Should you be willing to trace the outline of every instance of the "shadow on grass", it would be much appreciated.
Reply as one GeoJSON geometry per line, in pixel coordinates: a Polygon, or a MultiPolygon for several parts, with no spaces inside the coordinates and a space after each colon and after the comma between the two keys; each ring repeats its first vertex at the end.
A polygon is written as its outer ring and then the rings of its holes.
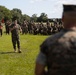
{"type": "Polygon", "coordinates": [[[0,52],[0,54],[11,54],[16,52],[0,52]]]}

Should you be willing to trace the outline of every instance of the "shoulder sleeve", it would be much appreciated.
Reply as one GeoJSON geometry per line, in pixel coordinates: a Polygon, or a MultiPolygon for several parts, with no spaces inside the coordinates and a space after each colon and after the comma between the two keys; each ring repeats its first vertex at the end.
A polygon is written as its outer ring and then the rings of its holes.
{"type": "Polygon", "coordinates": [[[51,49],[52,43],[53,43],[55,39],[54,40],[54,36],[51,36],[47,38],[40,46],[40,51],[45,54],[47,54],[49,49],[50,47],[51,49]]]}
{"type": "Polygon", "coordinates": [[[40,45],[40,49],[42,53],[47,54],[48,54],[48,50],[53,48],[55,45],[54,45],[63,34],[63,32],[59,33],[58,33],[49,37],[40,45]]]}
{"type": "Polygon", "coordinates": [[[37,57],[36,62],[43,65],[46,65],[46,56],[41,52],[40,52],[37,57]]]}
{"type": "Polygon", "coordinates": [[[46,39],[40,46],[40,50],[42,53],[46,53],[47,48],[46,39]]]}
{"type": "Polygon", "coordinates": [[[45,54],[47,54],[49,46],[50,41],[48,40],[51,38],[47,38],[40,46],[40,51],[45,54]]]}

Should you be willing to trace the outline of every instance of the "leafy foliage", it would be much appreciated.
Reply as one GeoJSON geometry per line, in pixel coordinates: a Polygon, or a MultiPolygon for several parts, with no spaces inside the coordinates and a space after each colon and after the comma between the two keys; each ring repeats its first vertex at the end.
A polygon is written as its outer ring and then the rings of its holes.
{"type": "Polygon", "coordinates": [[[22,14],[22,19],[25,20],[30,21],[30,16],[29,16],[25,14],[23,16],[22,14]]]}
{"type": "Polygon", "coordinates": [[[31,17],[26,14],[22,14],[22,11],[21,10],[17,8],[12,8],[14,9],[10,10],[3,6],[0,6],[0,20],[2,20],[4,18],[5,23],[7,20],[12,20],[16,18],[16,20],[17,18],[19,22],[23,22],[24,20],[24,19],[28,21],[33,20],[31,21],[40,22],[42,21],[45,22],[49,19],[48,18],[46,13],[40,13],[42,14],[38,17],[37,18],[37,14],[33,14],[32,17],[31,17]]]}
{"type": "Polygon", "coordinates": [[[12,17],[10,10],[3,6],[0,6],[0,19],[1,21],[4,17],[4,21],[8,20],[6,19],[11,19],[12,17]]]}
{"type": "Polygon", "coordinates": [[[33,14],[31,18],[31,20],[36,22],[37,20],[37,14],[33,14]]]}
{"type": "Polygon", "coordinates": [[[40,17],[38,19],[39,23],[41,21],[46,22],[48,19],[47,14],[43,13],[41,13],[40,17]]]}
{"type": "Polygon", "coordinates": [[[20,21],[22,16],[22,13],[20,9],[14,8],[15,9],[11,10],[12,18],[13,21],[16,17],[18,20],[19,21],[20,21]]]}

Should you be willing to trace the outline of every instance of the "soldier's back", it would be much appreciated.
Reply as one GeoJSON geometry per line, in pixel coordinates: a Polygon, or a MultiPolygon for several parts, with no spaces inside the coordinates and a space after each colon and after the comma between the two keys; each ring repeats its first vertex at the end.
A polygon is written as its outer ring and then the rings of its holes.
{"type": "Polygon", "coordinates": [[[76,68],[76,31],[70,30],[65,30],[61,32],[51,37],[50,37],[44,41],[42,45],[41,46],[41,51],[46,55],[47,59],[48,73],[48,75],[76,75],[76,70],[75,72],[76,68]]]}

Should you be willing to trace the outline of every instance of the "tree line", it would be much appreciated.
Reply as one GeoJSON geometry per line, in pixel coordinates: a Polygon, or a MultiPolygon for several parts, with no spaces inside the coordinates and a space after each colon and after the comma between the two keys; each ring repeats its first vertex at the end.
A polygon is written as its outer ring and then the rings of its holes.
{"type": "Polygon", "coordinates": [[[14,9],[10,10],[4,6],[0,6],[0,21],[3,19],[5,23],[8,19],[9,20],[11,21],[15,18],[17,18],[19,22],[23,22],[24,20],[38,22],[42,22],[40,21],[46,22],[48,19],[48,17],[46,13],[40,13],[42,14],[38,17],[37,18],[37,14],[33,14],[31,18],[30,16],[26,14],[22,14],[22,11],[21,10],[17,8],[12,8],[14,9]]]}

